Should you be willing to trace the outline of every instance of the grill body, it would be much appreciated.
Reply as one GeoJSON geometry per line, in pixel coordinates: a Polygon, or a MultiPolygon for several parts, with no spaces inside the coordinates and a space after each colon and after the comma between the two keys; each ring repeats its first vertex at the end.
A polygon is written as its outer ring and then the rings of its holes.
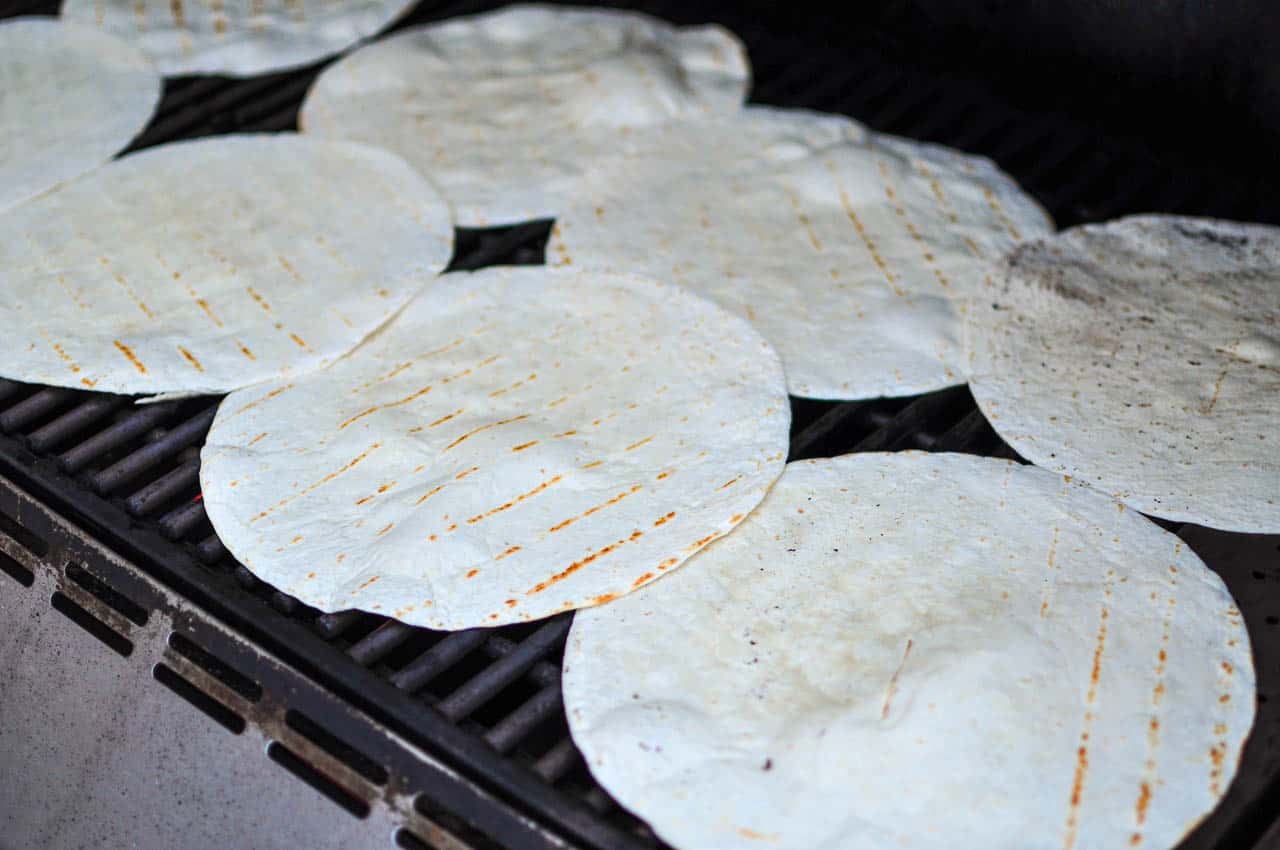
{"type": "MultiPolygon", "coordinates": [[[[198,499],[198,450],[218,399],[202,398],[135,407],[123,398],[0,381],[0,622],[11,638],[0,644],[0,843],[7,847],[160,846],[527,848],[658,848],[664,845],[595,785],[568,737],[559,691],[559,663],[571,617],[493,630],[440,634],[362,613],[320,614],[258,581],[225,552],[198,499]]],[[[1280,223],[1280,205],[1246,162],[1193,156],[1177,146],[1099,125],[1085,92],[1027,104],[980,75],[947,70],[878,31],[824,32],[817,17],[791,30],[747,5],[672,2],[626,3],[682,23],[716,19],[740,33],[752,51],[757,102],[839,111],[880,129],[992,156],[1034,194],[1063,226],[1141,211],[1165,211],[1280,223]]],[[[1280,676],[1280,538],[1224,534],[1188,527],[1179,532],[1226,580],[1242,609],[1253,641],[1260,688],[1258,722],[1228,799],[1183,845],[1183,850],[1280,847],[1280,722],[1274,697],[1280,676]]],[[[961,388],[909,399],[840,403],[794,400],[791,458],[909,448],[1013,457],[961,388]]],[[[246,80],[197,78],[169,80],[160,111],[134,148],[215,133],[292,130],[300,101],[317,68],[246,80]]],[[[460,234],[452,269],[542,261],[550,221],[460,234]]],[[[480,11],[495,3],[448,1],[422,4],[403,25],[480,11]]],[[[56,3],[0,2],[0,14],[54,13],[56,3]]]]}

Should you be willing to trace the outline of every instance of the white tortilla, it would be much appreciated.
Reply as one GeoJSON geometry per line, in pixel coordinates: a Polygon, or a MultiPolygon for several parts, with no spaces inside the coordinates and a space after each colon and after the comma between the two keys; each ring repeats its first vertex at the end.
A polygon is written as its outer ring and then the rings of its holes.
{"type": "Polygon", "coordinates": [[[166,76],[205,74],[245,77],[307,65],[349,48],[389,26],[413,5],[413,0],[181,0],[64,0],[60,13],[64,20],[104,30],[140,47],[166,76]]]}
{"type": "Polygon", "coordinates": [[[969,330],[972,391],[994,428],[1018,453],[1040,466],[1077,477],[1146,514],[1236,531],[1280,533],[1280,228],[1163,216],[1140,216],[1102,225],[1080,227],[1022,247],[972,309],[969,330]]]}
{"type": "Polygon", "coordinates": [[[161,78],[141,53],[113,37],[80,27],[62,24],[52,18],[26,17],[0,22],[0,212],[106,163],[141,131],[153,114],[161,93],[161,78]]]}
{"type": "Polygon", "coordinates": [[[677,27],[639,13],[518,4],[493,12],[407,30],[356,52],[326,70],[315,83],[299,115],[303,132],[372,143],[396,152],[433,177],[452,206],[457,223],[466,226],[487,226],[558,215],[572,196],[583,168],[591,161],[618,146],[627,129],[690,117],[738,110],[746,96],[750,73],[744,49],[734,36],[718,26],[677,27]]]}
{"type": "Polygon", "coordinates": [[[448,263],[453,231],[445,205],[427,182],[395,156],[371,148],[284,135],[224,136],[149,149],[122,159],[18,207],[0,218],[0,335],[7,343],[0,376],[22,381],[132,394],[215,393],[321,367],[347,352],[392,315],[448,263]]]}
{"type": "Polygon", "coordinates": [[[1041,209],[989,161],[925,144],[873,135],[844,120],[844,133],[831,133],[842,118],[751,107],[738,115],[707,122],[678,124],[634,138],[625,152],[596,164],[575,207],[559,218],[548,252],[548,263],[631,270],[673,280],[750,319],[780,351],[792,395],[830,399],[854,399],[922,393],[963,382],[961,324],[952,300],[976,290],[996,259],[1019,239],[1049,232],[1051,224],[1041,209]]]}
{"type": "Polygon", "coordinates": [[[563,683],[569,727],[593,774],[612,795],[676,848],[812,850],[1074,850],[1171,847],[1213,807],[1231,781],[1254,714],[1254,675],[1246,630],[1226,588],[1180,540],[1099,493],[1041,470],[994,459],[913,453],[853,455],[791,464],[760,507],[732,535],[703,551],[681,572],[622,600],[577,615],[567,645],[563,683]]]}
{"type": "Polygon", "coordinates": [[[458,629],[528,620],[607,601],[670,571],[708,542],[732,529],[761,499],[785,463],[790,413],[778,357],[749,325],[681,289],[635,277],[525,268],[446,276],[360,349],[325,372],[232,394],[222,404],[202,454],[201,483],[209,516],[226,547],[260,578],[324,611],[359,608],[435,629],[458,629]]]}

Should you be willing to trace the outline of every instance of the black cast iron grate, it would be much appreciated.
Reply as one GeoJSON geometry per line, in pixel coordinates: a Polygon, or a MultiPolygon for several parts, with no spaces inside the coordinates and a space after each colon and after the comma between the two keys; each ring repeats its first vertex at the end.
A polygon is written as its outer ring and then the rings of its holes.
{"type": "MultiPolygon", "coordinates": [[[[661,847],[645,826],[618,807],[592,780],[567,734],[559,690],[559,664],[570,616],[500,629],[437,633],[358,612],[323,615],[262,583],[227,554],[208,522],[198,492],[198,452],[218,399],[203,398],[133,407],[128,398],[0,381],[0,470],[175,588],[376,717],[575,843],[594,848],[661,847]]],[[[1057,108],[1032,113],[1003,103],[977,80],[940,77],[869,34],[854,34],[843,48],[821,47],[759,27],[741,8],[671,1],[627,4],[682,22],[717,19],[742,35],[753,55],[756,101],[848,113],[874,128],[951,145],[993,157],[1039,198],[1061,226],[1152,210],[1280,222],[1280,208],[1261,186],[1204,165],[1195,169],[1140,142],[1098,135],[1086,120],[1057,108]]],[[[834,403],[793,399],[792,459],[859,451],[916,448],[1012,457],[961,387],[910,399],[834,403]]],[[[1280,577],[1256,572],[1249,576],[1224,575],[1244,611],[1253,636],[1260,688],[1258,724],[1236,782],[1222,807],[1183,845],[1186,850],[1260,847],[1280,802],[1280,751],[1272,737],[1280,722],[1269,696],[1280,675],[1280,594],[1263,585],[1280,577]]],[[[133,148],[221,132],[290,130],[314,68],[251,79],[192,78],[168,80],[160,111],[133,148]]],[[[460,231],[452,269],[541,261],[550,221],[488,231],[460,231]]],[[[497,3],[460,0],[418,9],[403,23],[415,23],[488,9],[497,3]]],[[[54,2],[0,2],[0,16],[57,11],[54,2]]]]}

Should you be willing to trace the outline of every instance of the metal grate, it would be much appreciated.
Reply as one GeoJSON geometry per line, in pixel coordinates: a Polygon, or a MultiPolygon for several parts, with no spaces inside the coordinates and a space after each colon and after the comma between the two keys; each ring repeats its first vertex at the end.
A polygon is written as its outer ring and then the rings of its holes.
{"type": "MultiPolygon", "coordinates": [[[[592,848],[650,848],[662,846],[641,823],[619,808],[592,780],[567,734],[559,691],[559,665],[570,616],[501,629],[438,633],[359,612],[324,615],[263,584],[228,555],[209,524],[198,493],[198,452],[218,399],[204,398],[133,407],[128,398],[0,381],[0,471],[234,629],[570,842],[592,848]]],[[[977,80],[940,77],[871,35],[854,35],[843,48],[821,47],[765,29],[732,3],[722,9],[673,1],[630,4],[678,21],[717,19],[739,32],[752,50],[758,101],[844,112],[878,128],[994,157],[1044,203],[1061,226],[1141,211],[1160,210],[1280,222],[1280,209],[1261,185],[1161,156],[1141,142],[1108,137],[1060,107],[1032,113],[1002,102],[977,80]]],[[[911,448],[1014,457],[978,412],[966,388],[912,398],[836,404],[794,399],[791,458],[911,448]]],[[[1280,676],[1280,590],[1270,586],[1280,575],[1240,569],[1223,573],[1252,627],[1260,690],[1258,725],[1233,788],[1221,808],[1183,845],[1185,849],[1260,847],[1280,805],[1280,720],[1270,696],[1280,676]]],[[[200,77],[168,81],[159,113],[134,148],[221,132],[290,130],[314,68],[242,81],[200,77]]],[[[470,269],[498,262],[541,263],[550,221],[496,230],[460,231],[452,269],[470,269]]],[[[414,11],[405,24],[464,14],[495,6],[488,2],[442,2],[414,11]]],[[[56,11],[56,3],[0,3],[0,15],[56,11]]],[[[0,551],[0,568],[28,584],[30,571],[0,551]]],[[[286,749],[269,755],[299,776],[308,768],[286,749]]],[[[0,513],[0,530],[19,540],[23,530],[0,513]]],[[[306,734],[307,716],[289,714],[289,727],[306,734]]],[[[203,661],[175,644],[173,651],[199,665],[203,661]]],[[[204,669],[218,678],[215,658],[204,669]]],[[[235,690],[234,670],[224,684],[235,690]]]]}

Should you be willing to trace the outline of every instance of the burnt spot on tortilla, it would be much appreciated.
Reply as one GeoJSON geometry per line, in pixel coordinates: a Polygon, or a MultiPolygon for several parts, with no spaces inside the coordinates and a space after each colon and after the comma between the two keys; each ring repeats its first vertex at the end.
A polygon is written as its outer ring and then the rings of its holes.
{"type": "Polygon", "coordinates": [[[1238,249],[1246,247],[1250,241],[1247,236],[1239,235],[1230,235],[1212,227],[1200,226],[1190,222],[1178,221],[1172,224],[1173,229],[1184,237],[1205,243],[1227,248],[1238,249]]]}

